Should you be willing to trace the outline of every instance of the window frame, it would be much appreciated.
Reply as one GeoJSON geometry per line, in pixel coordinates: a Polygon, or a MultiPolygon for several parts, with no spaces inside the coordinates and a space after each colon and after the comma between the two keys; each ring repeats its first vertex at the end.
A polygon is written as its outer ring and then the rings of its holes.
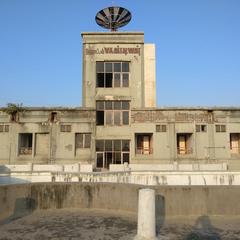
{"type": "Polygon", "coordinates": [[[92,145],[92,133],[90,132],[76,132],[75,135],[75,152],[78,149],[91,149],[92,145]],[[76,143],[78,143],[77,140],[77,136],[79,135],[81,136],[82,134],[82,147],[77,147],[80,146],[76,143]],[[86,135],[89,135],[90,136],[89,145],[86,144],[86,135]]]}
{"type": "Polygon", "coordinates": [[[99,126],[129,126],[130,122],[130,101],[96,101],[96,125],[99,126]],[[127,122],[126,120],[125,115],[127,115],[128,114],[127,122]],[[120,103],[120,107],[116,105],[120,103]],[[128,103],[128,105],[124,105],[124,103],[128,103]]]}
{"type": "Polygon", "coordinates": [[[96,167],[99,168],[109,168],[110,163],[111,164],[124,164],[124,162],[130,162],[130,153],[131,149],[130,144],[130,139],[96,139],[95,143],[96,163],[96,167]],[[102,156],[102,167],[98,167],[98,157],[101,156],[102,156]],[[120,156],[120,161],[117,162],[116,157],[117,155],[120,156]],[[116,144],[117,142],[118,144],[120,140],[120,146],[117,147],[119,149],[116,149],[116,144]],[[124,142],[126,142],[128,146],[128,149],[124,149],[125,147],[124,142]],[[124,161],[124,156],[125,156],[128,155],[128,160],[124,161]],[[109,157],[110,157],[112,161],[111,162],[107,162],[109,161],[109,157]],[[100,149],[99,147],[100,145],[100,149]]]}
{"type": "Polygon", "coordinates": [[[129,88],[130,86],[130,61],[96,61],[96,88],[129,88]],[[117,64],[121,64],[120,67],[120,71],[115,70],[115,65],[117,64]],[[126,71],[123,71],[123,66],[124,64],[128,64],[126,71]],[[111,77],[112,77],[111,84],[109,81],[107,77],[107,76],[111,76],[108,74],[112,74],[111,77]],[[98,69],[98,64],[102,64],[103,62],[103,69],[98,69]],[[107,69],[109,65],[110,64],[111,64],[111,68],[109,69],[107,69]],[[120,84],[116,84],[116,83],[118,80],[120,84]],[[119,78],[115,78],[118,74],[119,78]],[[126,80],[128,84],[125,87],[126,82],[126,80]],[[128,76],[126,79],[123,77],[128,76]],[[101,75],[101,80],[100,78],[101,75]],[[103,73],[103,77],[102,75],[103,73]],[[99,75],[99,79],[98,77],[99,75]]]}

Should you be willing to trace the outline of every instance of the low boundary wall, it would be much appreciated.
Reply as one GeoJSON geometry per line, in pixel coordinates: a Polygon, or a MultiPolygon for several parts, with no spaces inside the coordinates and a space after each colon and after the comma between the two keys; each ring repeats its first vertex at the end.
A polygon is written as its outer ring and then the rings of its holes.
{"type": "MultiPolygon", "coordinates": [[[[0,186],[0,221],[6,221],[26,215],[36,210],[45,209],[51,209],[74,208],[85,209],[87,208],[120,211],[127,211],[137,214],[138,189],[145,187],[143,186],[128,184],[100,183],[36,183],[32,184],[6,185],[0,186]]],[[[165,217],[178,216],[227,215],[240,215],[240,206],[239,202],[240,196],[240,186],[192,186],[188,187],[184,186],[155,186],[150,188],[156,189],[156,202],[157,216],[165,217]]]]}

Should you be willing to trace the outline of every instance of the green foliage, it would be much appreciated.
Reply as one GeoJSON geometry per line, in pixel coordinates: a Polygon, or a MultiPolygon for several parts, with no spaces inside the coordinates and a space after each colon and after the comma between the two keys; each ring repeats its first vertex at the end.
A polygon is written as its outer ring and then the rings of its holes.
{"type": "Polygon", "coordinates": [[[19,112],[23,112],[24,110],[22,103],[20,104],[11,103],[7,103],[7,106],[3,111],[10,115],[13,115],[18,113],[19,112]]]}

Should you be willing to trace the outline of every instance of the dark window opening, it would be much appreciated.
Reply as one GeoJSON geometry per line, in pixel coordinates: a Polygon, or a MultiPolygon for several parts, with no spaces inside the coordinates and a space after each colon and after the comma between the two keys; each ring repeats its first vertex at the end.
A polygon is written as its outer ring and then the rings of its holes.
{"type": "Polygon", "coordinates": [[[167,132],[167,126],[165,125],[156,125],[156,132],[167,132]]]}
{"type": "Polygon", "coordinates": [[[9,132],[9,125],[0,125],[0,132],[9,132]]]}
{"type": "Polygon", "coordinates": [[[104,154],[102,153],[97,153],[97,157],[96,166],[98,168],[103,168],[104,166],[104,154]]]}
{"type": "Polygon", "coordinates": [[[104,111],[97,111],[96,114],[96,125],[104,125],[104,111]]]}
{"type": "Polygon", "coordinates": [[[96,164],[97,168],[109,168],[110,163],[111,164],[123,164],[124,162],[128,162],[129,164],[130,152],[130,141],[128,140],[96,140],[96,164]]]}
{"type": "Polygon", "coordinates": [[[10,116],[10,121],[13,122],[17,122],[19,119],[19,113],[17,112],[13,112],[15,113],[11,113],[10,116]]]}
{"type": "Polygon", "coordinates": [[[240,133],[230,133],[230,148],[231,154],[240,154],[240,133]]]}
{"type": "Polygon", "coordinates": [[[60,127],[60,131],[63,132],[71,132],[71,125],[61,125],[60,127]]]}
{"type": "Polygon", "coordinates": [[[138,133],[140,134],[135,134],[136,150],[136,154],[139,154],[148,155],[153,153],[153,148],[152,150],[153,143],[152,145],[153,138],[153,134],[151,133],[138,133]]]}
{"type": "Polygon", "coordinates": [[[105,85],[106,88],[111,88],[112,86],[112,79],[113,81],[112,77],[112,73],[106,73],[105,76],[105,82],[106,80],[105,85]]]}
{"type": "Polygon", "coordinates": [[[76,133],[75,136],[75,145],[76,149],[81,148],[91,148],[91,133],[76,133]]]}
{"type": "Polygon", "coordinates": [[[196,132],[207,132],[207,125],[196,125],[196,132]]]}
{"type": "Polygon", "coordinates": [[[31,155],[32,153],[32,146],[33,134],[31,133],[23,133],[19,134],[19,155],[31,155]]]}
{"type": "Polygon", "coordinates": [[[52,122],[57,122],[57,112],[51,112],[50,117],[50,122],[51,122],[54,123],[52,122]]]}
{"type": "Polygon", "coordinates": [[[192,137],[192,133],[178,133],[177,136],[177,153],[180,155],[192,154],[193,152],[192,146],[193,142],[192,137]]]}
{"type": "Polygon", "coordinates": [[[217,125],[215,126],[216,128],[216,132],[226,132],[226,125],[217,125]]]}
{"type": "Polygon", "coordinates": [[[113,125],[118,126],[125,125],[129,125],[129,110],[130,106],[129,105],[129,101],[97,101],[96,104],[97,111],[96,112],[96,124],[99,125],[106,125],[111,126],[113,125]],[[100,109],[104,111],[99,111],[100,109]]]}
{"type": "Polygon", "coordinates": [[[97,87],[104,87],[104,73],[97,73],[97,87]]]}
{"type": "Polygon", "coordinates": [[[129,87],[129,63],[127,62],[96,62],[96,87],[103,88],[114,88],[125,87],[129,87]]]}

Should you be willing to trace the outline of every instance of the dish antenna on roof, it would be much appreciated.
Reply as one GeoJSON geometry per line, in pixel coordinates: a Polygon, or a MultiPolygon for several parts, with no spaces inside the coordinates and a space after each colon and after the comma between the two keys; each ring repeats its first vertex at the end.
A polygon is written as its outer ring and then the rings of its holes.
{"type": "Polygon", "coordinates": [[[114,7],[109,7],[105,8],[98,12],[95,18],[96,23],[102,27],[108,29],[109,29],[112,31],[117,31],[117,29],[124,26],[130,22],[131,18],[131,12],[126,9],[121,7],[117,7],[113,6],[114,7]]]}

